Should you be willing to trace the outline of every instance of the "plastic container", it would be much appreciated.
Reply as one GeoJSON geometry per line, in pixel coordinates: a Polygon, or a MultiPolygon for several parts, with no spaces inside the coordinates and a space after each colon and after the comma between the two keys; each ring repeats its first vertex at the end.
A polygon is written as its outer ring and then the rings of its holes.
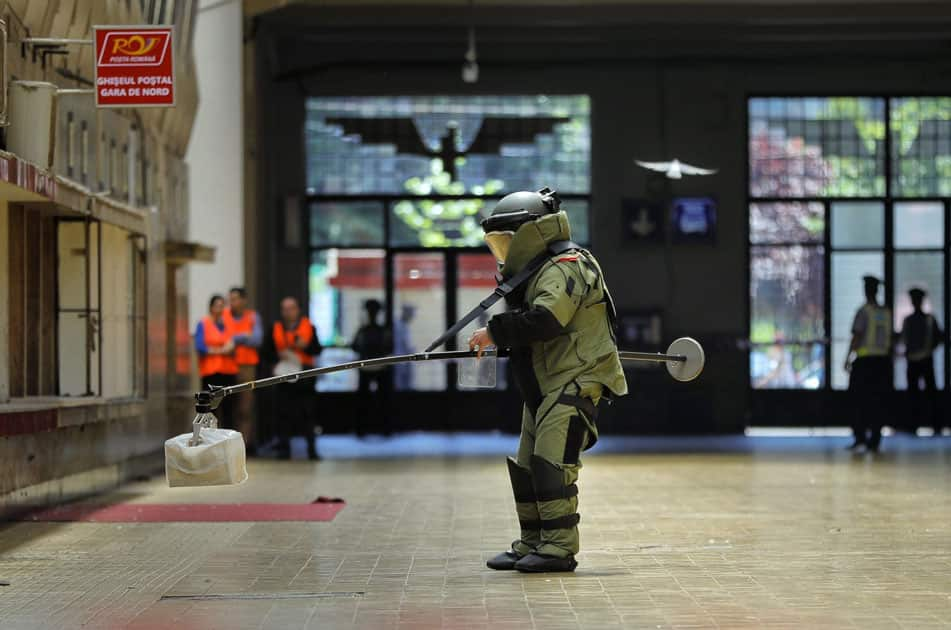
{"type": "Polygon", "coordinates": [[[201,418],[195,420],[195,432],[182,434],[165,441],[165,459],[167,480],[170,487],[225,485],[240,484],[247,480],[245,444],[242,434],[232,430],[215,428],[202,423],[201,418]]]}
{"type": "Polygon", "coordinates": [[[496,388],[496,383],[497,361],[495,356],[484,356],[480,359],[463,359],[459,360],[458,371],[458,386],[463,389],[471,389],[496,388]]]}

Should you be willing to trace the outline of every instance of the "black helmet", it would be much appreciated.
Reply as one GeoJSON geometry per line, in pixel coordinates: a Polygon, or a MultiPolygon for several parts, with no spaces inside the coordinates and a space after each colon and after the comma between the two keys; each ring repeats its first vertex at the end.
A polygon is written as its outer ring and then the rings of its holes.
{"type": "Polygon", "coordinates": [[[515,231],[524,223],[535,220],[545,215],[560,212],[560,199],[556,192],[546,187],[537,192],[523,191],[512,193],[502,198],[495,207],[490,216],[483,220],[481,224],[485,233],[500,231],[515,231]]]}

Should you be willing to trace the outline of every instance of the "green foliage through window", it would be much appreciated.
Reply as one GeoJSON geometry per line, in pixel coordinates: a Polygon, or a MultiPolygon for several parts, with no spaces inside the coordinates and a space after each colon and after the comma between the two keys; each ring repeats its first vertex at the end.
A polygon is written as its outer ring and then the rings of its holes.
{"type": "Polygon", "coordinates": [[[940,304],[948,274],[945,256],[944,202],[928,199],[951,196],[951,97],[876,98],[872,97],[773,97],[748,100],[750,273],[750,372],[753,388],[845,388],[849,376],[841,367],[849,344],[852,316],[864,300],[861,278],[865,273],[884,277],[887,257],[892,261],[897,285],[892,291],[897,317],[900,310],[910,311],[906,291],[915,281],[928,286],[940,304]],[[886,233],[886,212],[892,212],[891,233],[886,233]]]}
{"type": "Polygon", "coordinates": [[[892,172],[891,193],[893,197],[951,196],[951,97],[917,97],[888,99],[889,120],[886,121],[886,99],[867,97],[775,97],[749,99],[750,195],[756,197],[873,197],[886,195],[885,160],[890,159],[892,172]],[[885,156],[886,135],[891,132],[891,156],[885,156]]]}

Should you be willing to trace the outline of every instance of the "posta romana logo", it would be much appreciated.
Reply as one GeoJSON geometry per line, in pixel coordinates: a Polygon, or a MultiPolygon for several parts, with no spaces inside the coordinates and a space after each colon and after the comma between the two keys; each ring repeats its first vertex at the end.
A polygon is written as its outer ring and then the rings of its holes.
{"type": "Polygon", "coordinates": [[[122,37],[117,37],[113,38],[111,54],[115,55],[119,54],[139,57],[151,52],[163,37],[151,36],[147,38],[140,35],[135,35],[126,38],[122,37]]]}
{"type": "Polygon", "coordinates": [[[156,66],[162,64],[169,48],[170,38],[170,32],[140,31],[113,32],[107,33],[100,52],[99,66],[156,66]]]}

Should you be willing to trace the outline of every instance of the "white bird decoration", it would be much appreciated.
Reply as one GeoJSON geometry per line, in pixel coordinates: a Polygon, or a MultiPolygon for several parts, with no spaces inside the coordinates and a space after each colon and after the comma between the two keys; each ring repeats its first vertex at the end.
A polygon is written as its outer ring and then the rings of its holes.
{"type": "Polygon", "coordinates": [[[680,162],[680,161],[674,158],[671,162],[646,162],[635,160],[636,164],[646,169],[664,173],[671,179],[681,179],[683,175],[711,175],[717,173],[718,169],[707,169],[680,162]]]}

